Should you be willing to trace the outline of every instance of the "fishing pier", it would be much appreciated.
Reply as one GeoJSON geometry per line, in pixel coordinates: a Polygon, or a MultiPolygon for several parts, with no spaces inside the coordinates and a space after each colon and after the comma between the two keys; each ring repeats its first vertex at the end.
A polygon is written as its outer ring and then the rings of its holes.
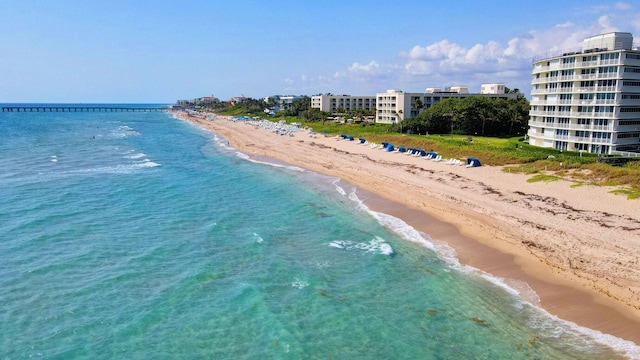
{"type": "Polygon", "coordinates": [[[70,106],[60,105],[40,105],[38,106],[2,106],[2,112],[161,112],[170,110],[170,107],[137,107],[115,106],[103,106],[99,105],[91,106],[81,106],[74,105],[70,106]]]}

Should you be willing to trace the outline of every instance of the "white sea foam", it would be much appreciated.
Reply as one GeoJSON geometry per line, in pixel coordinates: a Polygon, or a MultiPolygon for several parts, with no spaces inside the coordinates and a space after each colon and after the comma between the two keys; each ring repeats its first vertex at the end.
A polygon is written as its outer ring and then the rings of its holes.
{"type": "Polygon", "coordinates": [[[340,181],[339,177],[338,179],[333,180],[333,183],[337,192],[342,195],[345,196],[347,195],[346,191],[340,186],[338,185],[340,181]]]}
{"type": "Polygon", "coordinates": [[[258,243],[263,243],[264,239],[258,234],[257,233],[253,233],[254,239],[255,237],[255,242],[258,243]]]}
{"type": "Polygon", "coordinates": [[[338,240],[330,242],[328,245],[335,248],[342,249],[349,251],[356,250],[360,250],[365,252],[372,252],[384,255],[391,255],[394,253],[393,249],[385,240],[378,236],[376,236],[371,240],[368,243],[358,242],[347,240],[338,240]]]}
{"type": "Polygon", "coordinates": [[[112,136],[122,138],[124,138],[132,136],[137,136],[141,135],[141,134],[130,127],[125,125],[121,126],[111,132],[112,136]]]}
{"type": "Polygon", "coordinates": [[[293,282],[292,281],[291,286],[298,289],[302,289],[308,286],[309,284],[308,282],[295,278],[293,282]]]}
{"type": "Polygon", "coordinates": [[[122,164],[111,166],[107,166],[84,169],[73,170],[62,173],[64,174],[129,174],[134,173],[140,170],[140,169],[157,167],[162,165],[151,161],[138,163],[128,164],[122,164]]]}
{"type": "Polygon", "coordinates": [[[242,159],[253,163],[266,165],[275,167],[279,168],[283,168],[289,170],[299,172],[305,172],[306,170],[302,168],[296,166],[283,164],[273,163],[273,162],[257,160],[258,159],[253,158],[246,154],[238,151],[237,153],[236,151],[236,156],[242,159]]]}
{"type": "Polygon", "coordinates": [[[136,159],[142,158],[146,156],[146,154],[142,153],[137,153],[135,154],[125,155],[124,158],[135,160],[136,159]]]}

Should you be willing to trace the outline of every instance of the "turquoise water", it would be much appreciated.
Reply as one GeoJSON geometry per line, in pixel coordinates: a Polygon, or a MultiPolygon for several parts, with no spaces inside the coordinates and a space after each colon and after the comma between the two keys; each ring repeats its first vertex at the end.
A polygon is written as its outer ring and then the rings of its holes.
{"type": "Polygon", "coordinates": [[[495,279],[462,266],[400,220],[367,209],[351,185],[294,167],[251,161],[211,133],[161,113],[124,113],[0,113],[0,348],[1,359],[169,359],[173,358],[246,359],[603,359],[639,356],[637,345],[557,320],[518,297],[517,293],[495,279]]]}

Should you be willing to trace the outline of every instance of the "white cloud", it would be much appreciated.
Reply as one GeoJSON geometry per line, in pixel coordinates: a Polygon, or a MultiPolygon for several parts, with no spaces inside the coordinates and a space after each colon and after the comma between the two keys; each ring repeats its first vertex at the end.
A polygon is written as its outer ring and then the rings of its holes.
{"type": "Polygon", "coordinates": [[[398,88],[407,91],[420,91],[426,87],[456,85],[466,85],[473,91],[479,91],[480,84],[490,82],[501,82],[512,88],[518,88],[527,95],[530,88],[532,58],[540,56],[545,56],[562,51],[578,50],[585,38],[605,32],[640,30],[640,13],[634,13],[631,5],[620,1],[614,5],[601,6],[585,9],[586,13],[591,14],[592,20],[590,24],[580,25],[570,21],[563,22],[547,29],[535,29],[502,42],[490,40],[467,47],[461,45],[450,39],[445,39],[426,45],[416,45],[404,51],[399,52],[399,61],[395,63],[384,63],[374,60],[364,63],[354,62],[342,71],[336,71],[332,77],[318,77],[309,81],[309,85],[324,85],[324,91],[337,92],[358,90],[366,95],[392,88],[398,88]]]}

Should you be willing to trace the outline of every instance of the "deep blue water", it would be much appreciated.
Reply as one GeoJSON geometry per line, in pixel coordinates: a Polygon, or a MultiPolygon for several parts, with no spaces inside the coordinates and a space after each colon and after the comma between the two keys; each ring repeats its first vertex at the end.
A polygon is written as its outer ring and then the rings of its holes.
{"type": "Polygon", "coordinates": [[[229,359],[612,359],[624,354],[638,358],[638,346],[558,320],[525,301],[497,279],[462,266],[400,220],[368,210],[358,198],[356,189],[341,181],[293,167],[250,161],[213,134],[162,113],[0,113],[0,359],[87,359],[116,358],[139,359],[192,358],[229,359]]]}

